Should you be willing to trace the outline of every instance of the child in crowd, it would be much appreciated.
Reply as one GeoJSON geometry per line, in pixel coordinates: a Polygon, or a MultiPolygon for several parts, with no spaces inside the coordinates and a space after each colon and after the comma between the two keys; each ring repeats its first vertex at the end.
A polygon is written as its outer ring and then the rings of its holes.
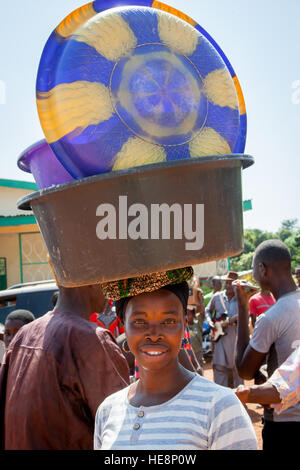
{"type": "Polygon", "coordinates": [[[10,312],[6,318],[3,338],[6,350],[13,338],[19,330],[23,326],[35,320],[33,313],[28,310],[18,309],[10,312]]]}

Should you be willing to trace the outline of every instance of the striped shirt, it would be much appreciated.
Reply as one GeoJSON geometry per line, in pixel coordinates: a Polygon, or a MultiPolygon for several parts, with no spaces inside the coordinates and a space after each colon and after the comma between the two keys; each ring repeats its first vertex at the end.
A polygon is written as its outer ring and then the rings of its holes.
{"type": "Polygon", "coordinates": [[[129,386],[106,398],[99,407],[96,414],[94,438],[94,450],[184,450],[188,449],[201,450],[257,450],[257,442],[254,430],[250,419],[245,409],[231,389],[220,386],[197,374],[176,396],[161,405],[133,407],[128,400],[129,386]]]}

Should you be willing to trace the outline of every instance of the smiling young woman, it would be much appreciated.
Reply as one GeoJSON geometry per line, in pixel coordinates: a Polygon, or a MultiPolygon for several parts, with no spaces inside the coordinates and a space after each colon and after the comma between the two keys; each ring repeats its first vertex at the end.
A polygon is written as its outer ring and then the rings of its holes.
{"type": "Polygon", "coordinates": [[[185,317],[189,291],[187,281],[193,274],[192,267],[163,272],[124,281],[106,283],[101,286],[106,295],[116,301],[117,313],[124,323],[128,346],[138,362],[140,379],[128,387],[108,397],[99,407],[96,415],[94,439],[94,448],[101,450],[115,449],[148,450],[204,449],[257,449],[255,434],[248,414],[235,395],[232,390],[221,387],[182,366],[178,359],[185,328],[185,317]]]}
{"type": "MultiPolygon", "coordinates": [[[[132,404],[139,406],[146,403],[147,406],[158,405],[171,398],[194,378],[195,374],[181,366],[178,360],[178,356],[184,334],[185,322],[183,306],[177,295],[163,288],[158,291],[137,295],[127,304],[125,316],[125,328],[127,340],[130,349],[135,356],[139,365],[140,380],[131,387],[129,395],[132,404]],[[161,384],[157,392],[157,380],[161,384]]],[[[184,286],[179,286],[178,288],[184,289],[184,286]]]]}

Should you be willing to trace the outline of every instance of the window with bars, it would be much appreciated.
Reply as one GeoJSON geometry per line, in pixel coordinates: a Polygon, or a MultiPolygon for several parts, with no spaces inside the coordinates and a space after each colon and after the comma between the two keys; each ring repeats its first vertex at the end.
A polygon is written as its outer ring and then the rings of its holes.
{"type": "Polygon", "coordinates": [[[37,232],[33,233],[23,233],[19,234],[20,265],[20,275],[22,283],[29,282],[47,280],[54,278],[52,271],[47,259],[48,252],[43,239],[40,233],[37,232]]]}

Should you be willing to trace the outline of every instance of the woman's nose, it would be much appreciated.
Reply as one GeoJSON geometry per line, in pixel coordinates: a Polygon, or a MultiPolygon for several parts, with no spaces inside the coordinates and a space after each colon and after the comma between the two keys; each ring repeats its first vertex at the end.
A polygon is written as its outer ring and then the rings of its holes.
{"type": "Polygon", "coordinates": [[[148,331],[146,333],[146,337],[148,337],[152,340],[156,340],[156,341],[163,336],[160,325],[158,324],[151,324],[153,325],[149,325],[148,331]]]}

